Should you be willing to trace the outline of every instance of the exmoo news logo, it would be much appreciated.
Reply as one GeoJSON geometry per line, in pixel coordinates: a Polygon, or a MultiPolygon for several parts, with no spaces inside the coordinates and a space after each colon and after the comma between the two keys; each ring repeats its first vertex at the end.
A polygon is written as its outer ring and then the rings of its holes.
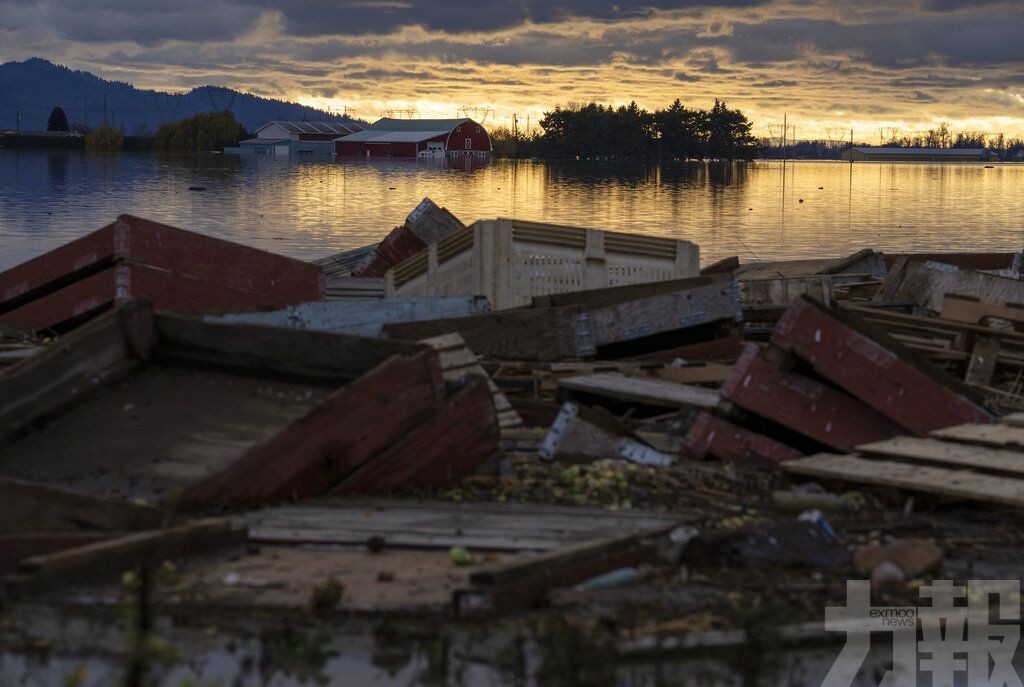
{"type": "Polygon", "coordinates": [[[872,632],[891,635],[892,665],[880,683],[880,687],[907,687],[963,684],[972,687],[1024,687],[1012,664],[1020,639],[1020,580],[974,580],[959,586],[948,580],[937,580],[918,589],[920,597],[929,603],[916,607],[872,606],[869,581],[848,581],[846,606],[826,608],[826,630],[846,633],[846,644],[825,678],[822,687],[851,687],[870,651],[872,632]]]}

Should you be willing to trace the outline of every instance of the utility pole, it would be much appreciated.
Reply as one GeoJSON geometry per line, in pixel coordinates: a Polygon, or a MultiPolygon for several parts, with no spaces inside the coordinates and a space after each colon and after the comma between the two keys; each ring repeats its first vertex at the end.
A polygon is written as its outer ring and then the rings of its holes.
{"type": "Polygon", "coordinates": [[[786,161],[787,159],[786,141],[788,132],[787,113],[784,113],[784,119],[782,137],[782,149],[783,161],[786,161]]]}
{"type": "Polygon", "coordinates": [[[82,124],[87,130],[88,126],[88,96],[87,92],[83,94],[83,120],[82,124]]]}
{"type": "Polygon", "coordinates": [[[107,123],[107,108],[106,95],[104,92],[103,97],[103,114],[102,123],[105,124],[107,123]]]}
{"type": "Polygon", "coordinates": [[[20,132],[20,110],[16,110],[16,131],[20,132]]]}

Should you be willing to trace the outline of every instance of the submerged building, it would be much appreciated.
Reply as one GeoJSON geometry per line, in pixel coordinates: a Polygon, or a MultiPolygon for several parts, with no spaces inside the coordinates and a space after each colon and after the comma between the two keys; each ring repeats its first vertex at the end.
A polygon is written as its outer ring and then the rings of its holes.
{"type": "Polygon", "coordinates": [[[272,121],[258,128],[254,138],[241,141],[237,147],[226,148],[224,152],[245,154],[284,155],[306,154],[315,155],[332,155],[334,151],[334,141],[340,137],[348,136],[362,130],[363,126],[351,120],[340,122],[272,121]]]}
{"type": "Polygon", "coordinates": [[[456,119],[404,119],[382,118],[362,131],[335,139],[335,151],[338,156],[379,158],[454,157],[491,157],[492,145],[489,135],[482,125],[468,118],[456,119]]]}
{"type": "Polygon", "coordinates": [[[988,153],[985,149],[965,148],[914,148],[892,147],[854,147],[844,151],[841,155],[842,160],[863,161],[921,161],[944,162],[980,162],[988,159],[988,153]]]}

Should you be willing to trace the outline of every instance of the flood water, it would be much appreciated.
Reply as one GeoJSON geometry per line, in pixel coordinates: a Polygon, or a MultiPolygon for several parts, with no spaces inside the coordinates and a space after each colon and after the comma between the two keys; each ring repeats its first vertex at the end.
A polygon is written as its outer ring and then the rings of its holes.
{"type": "Polygon", "coordinates": [[[1006,251],[1024,248],[1024,165],[804,162],[770,161],[731,165],[497,161],[472,166],[444,161],[310,161],[224,155],[166,158],[148,152],[105,156],[76,152],[0,151],[0,269],[10,267],[103,225],[122,213],[131,213],[307,260],[379,240],[426,195],[465,221],[503,216],[687,239],[700,244],[702,264],[735,254],[745,261],[838,256],[865,247],[903,251],[1006,251]]]}

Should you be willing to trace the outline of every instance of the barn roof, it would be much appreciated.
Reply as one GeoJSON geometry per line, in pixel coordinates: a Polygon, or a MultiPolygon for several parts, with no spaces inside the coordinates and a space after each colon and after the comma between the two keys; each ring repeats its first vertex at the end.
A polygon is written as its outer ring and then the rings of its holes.
{"type": "Polygon", "coordinates": [[[272,125],[276,125],[293,134],[332,134],[343,136],[362,130],[362,126],[351,121],[343,123],[339,122],[316,122],[275,120],[258,128],[256,132],[272,125]]]}
{"type": "Polygon", "coordinates": [[[443,119],[409,119],[381,118],[367,128],[371,130],[379,130],[409,132],[443,131],[450,132],[460,125],[466,123],[473,123],[469,118],[443,119]]]}
{"type": "Polygon", "coordinates": [[[348,142],[385,143],[417,143],[437,137],[448,135],[460,125],[474,122],[468,118],[454,119],[405,119],[383,118],[378,120],[364,130],[344,138],[348,142]]]}

